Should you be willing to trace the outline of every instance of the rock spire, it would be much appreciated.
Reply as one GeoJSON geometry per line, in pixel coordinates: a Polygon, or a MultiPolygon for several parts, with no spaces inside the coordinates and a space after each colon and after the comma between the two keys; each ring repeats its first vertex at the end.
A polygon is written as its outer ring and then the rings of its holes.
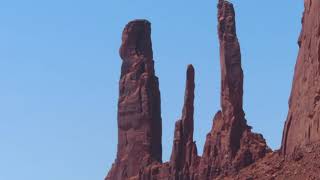
{"type": "Polygon", "coordinates": [[[195,74],[193,66],[189,64],[186,75],[187,76],[186,81],[186,85],[184,103],[182,114],[182,118],[176,122],[175,127],[174,140],[173,144],[173,148],[170,161],[172,168],[175,172],[175,176],[179,176],[179,174],[188,174],[191,170],[188,170],[197,166],[198,159],[197,152],[197,148],[195,142],[193,141],[194,123],[194,96],[195,84],[194,80],[195,78],[195,74]]]}
{"type": "Polygon", "coordinates": [[[243,108],[243,73],[241,65],[241,55],[240,48],[236,33],[235,18],[235,12],[232,3],[223,0],[219,0],[218,7],[218,31],[220,46],[221,83],[221,110],[215,115],[211,132],[207,136],[203,154],[200,164],[200,179],[208,177],[213,178],[223,174],[230,174],[235,173],[242,168],[247,166],[259,159],[264,157],[269,150],[264,139],[260,134],[251,133],[251,127],[247,125],[243,108]]]}
{"type": "Polygon", "coordinates": [[[129,23],[124,29],[122,37],[122,44],[120,50],[120,55],[122,59],[121,78],[119,84],[118,119],[118,146],[117,157],[106,179],[109,180],[122,180],[138,174],[143,168],[153,163],[162,161],[162,145],[161,143],[162,129],[160,101],[160,94],[158,82],[158,78],[155,76],[153,56],[152,52],[151,33],[150,23],[145,20],[136,20],[129,23]]]}
{"type": "Polygon", "coordinates": [[[128,23],[123,33],[122,44],[120,50],[120,55],[123,60],[121,72],[118,120],[118,152],[116,160],[106,179],[111,180],[201,180],[213,179],[236,174],[242,169],[262,158],[270,151],[262,135],[251,132],[251,127],[247,125],[243,108],[243,73],[241,65],[241,57],[240,46],[237,38],[235,22],[235,14],[233,6],[230,2],[223,0],[218,0],[218,32],[220,47],[221,85],[221,110],[214,116],[212,130],[208,133],[202,157],[198,156],[196,144],[193,138],[194,126],[194,109],[195,71],[192,65],[187,67],[185,95],[181,119],[176,122],[175,127],[173,147],[170,162],[161,163],[161,123],[160,96],[158,80],[155,74],[152,52],[150,23],[144,20],[139,20],[128,23]]]}

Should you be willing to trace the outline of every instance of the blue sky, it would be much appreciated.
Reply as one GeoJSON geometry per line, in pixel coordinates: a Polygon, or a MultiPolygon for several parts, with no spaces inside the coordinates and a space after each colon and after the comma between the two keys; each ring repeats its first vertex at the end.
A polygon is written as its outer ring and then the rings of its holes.
{"type": "MultiPolygon", "coordinates": [[[[152,22],[152,35],[156,73],[160,80],[160,87],[162,98],[163,138],[163,159],[167,160],[170,155],[175,121],[181,116],[184,92],[186,66],[193,63],[196,71],[195,128],[195,139],[201,154],[206,134],[210,131],[214,114],[219,110],[220,76],[216,12],[216,0],[191,1],[187,0],[103,0],[79,1],[63,0],[48,1],[32,0],[26,1],[18,0],[0,1],[0,148],[0,179],[11,180],[94,180],[103,179],[115,158],[117,141],[117,128],[116,119],[119,77],[121,61],[118,54],[122,30],[129,20],[146,18],[152,22]]],[[[244,106],[248,122],[256,132],[262,133],[273,150],[279,148],[283,126],[287,113],[289,97],[294,67],[298,51],[297,40],[300,32],[303,1],[282,0],[256,1],[234,0],[237,17],[237,30],[242,52],[242,60],[245,78],[244,87],[244,106]]]]}

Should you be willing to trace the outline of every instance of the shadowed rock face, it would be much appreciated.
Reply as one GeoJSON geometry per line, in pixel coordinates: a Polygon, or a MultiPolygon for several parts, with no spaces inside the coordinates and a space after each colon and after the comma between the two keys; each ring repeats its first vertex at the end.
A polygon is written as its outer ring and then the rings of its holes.
{"type": "Polygon", "coordinates": [[[191,175],[188,173],[193,173],[198,163],[197,148],[195,142],[193,141],[194,123],[194,92],[195,86],[194,77],[194,69],[192,65],[189,65],[187,71],[187,77],[186,84],[185,97],[183,109],[182,116],[181,120],[177,121],[175,127],[174,137],[173,148],[170,161],[170,166],[171,164],[173,170],[176,177],[183,177],[183,175],[191,175]]]}
{"type": "Polygon", "coordinates": [[[300,48],[295,68],[293,83],[289,104],[289,112],[287,118],[283,135],[282,146],[282,153],[285,155],[292,155],[296,151],[308,144],[320,141],[320,89],[320,1],[316,0],[305,0],[305,9],[302,21],[302,31],[298,43],[300,48]]]}
{"type": "Polygon", "coordinates": [[[106,179],[115,180],[121,180],[138,174],[141,169],[155,162],[161,162],[162,154],[161,135],[162,131],[161,125],[160,95],[158,81],[154,71],[154,65],[152,53],[151,34],[150,22],[143,20],[137,20],[129,23],[124,29],[122,37],[122,44],[120,50],[120,55],[122,59],[121,78],[119,84],[118,120],[118,148],[116,160],[106,179]]]}
{"type": "Polygon", "coordinates": [[[183,109],[181,119],[176,122],[175,126],[173,146],[170,161],[166,163],[156,163],[151,165],[144,169],[144,171],[134,178],[136,179],[143,180],[194,180],[196,177],[197,170],[200,158],[197,154],[197,148],[195,142],[193,141],[194,123],[194,106],[195,74],[193,66],[189,64],[186,75],[187,76],[185,94],[183,109]]]}
{"type": "Polygon", "coordinates": [[[226,1],[220,0],[218,6],[218,28],[220,47],[221,81],[221,106],[222,110],[215,115],[211,132],[207,136],[203,154],[199,168],[200,179],[213,178],[222,174],[232,174],[249,165],[261,158],[263,158],[269,150],[263,137],[259,134],[252,133],[251,128],[247,124],[242,106],[243,98],[243,72],[241,66],[241,57],[240,48],[236,34],[235,19],[235,12],[232,4],[226,1]]]}

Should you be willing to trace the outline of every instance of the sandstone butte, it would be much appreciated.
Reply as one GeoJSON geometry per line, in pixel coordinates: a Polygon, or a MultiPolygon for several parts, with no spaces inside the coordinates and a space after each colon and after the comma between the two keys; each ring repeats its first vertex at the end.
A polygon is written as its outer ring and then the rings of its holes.
{"type": "Polygon", "coordinates": [[[110,180],[192,180],[235,179],[247,180],[260,179],[291,179],[295,180],[314,179],[320,179],[320,134],[319,130],[320,112],[320,0],[305,0],[305,9],[302,21],[302,31],[298,41],[300,47],[296,65],[290,99],[288,116],[284,128],[281,150],[272,151],[261,134],[253,133],[245,118],[243,107],[243,71],[241,65],[241,54],[236,32],[235,12],[232,3],[224,0],[218,0],[218,33],[220,48],[221,86],[220,102],[222,107],[213,118],[212,130],[207,134],[206,142],[201,157],[198,153],[196,144],[193,139],[194,121],[195,68],[191,65],[187,66],[185,96],[181,118],[176,121],[171,157],[169,162],[162,162],[162,124],[160,95],[158,78],[155,73],[151,37],[151,24],[145,20],[135,20],[129,23],[123,31],[120,55],[122,60],[121,75],[119,85],[118,116],[118,142],[117,157],[105,179],[110,180]]]}

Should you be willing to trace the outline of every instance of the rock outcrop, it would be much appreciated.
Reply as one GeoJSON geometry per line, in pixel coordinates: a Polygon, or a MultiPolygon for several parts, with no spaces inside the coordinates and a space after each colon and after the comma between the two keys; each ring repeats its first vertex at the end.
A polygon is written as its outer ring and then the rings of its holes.
{"type": "Polygon", "coordinates": [[[173,146],[170,161],[165,163],[155,163],[151,165],[146,168],[136,176],[132,178],[135,180],[195,180],[196,175],[200,158],[197,154],[197,148],[195,142],[193,141],[194,123],[194,99],[195,81],[194,83],[195,75],[195,71],[192,65],[189,65],[187,69],[186,78],[186,85],[184,102],[181,119],[176,122],[175,126],[173,146]]]}
{"type": "Polygon", "coordinates": [[[221,81],[221,106],[222,110],[215,115],[211,132],[207,136],[203,154],[200,164],[199,171],[201,179],[209,178],[210,179],[222,174],[226,175],[234,173],[263,157],[270,151],[266,144],[265,139],[259,134],[251,133],[251,127],[247,125],[242,103],[243,101],[243,73],[241,65],[241,57],[240,48],[236,33],[235,18],[235,14],[233,6],[230,2],[220,0],[218,6],[218,28],[220,47],[221,81]]]}
{"type": "Polygon", "coordinates": [[[161,119],[160,96],[158,80],[155,74],[151,40],[150,36],[151,32],[150,23],[144,20],[137,20],[129,23],[124,30],[120,54],[122,61],[118,110],[118,148],[117,157],[108,175],[105,180],[200,180],[223,179],[288,179],[319,179],[320,143],[319,121],[320,117],[320,0],[305,0],[305,10],[302,22],[303,28],[298,42],[300,47],[289,104],[289,111],[283,135],[282,148],[278,151],[272,152],[268,147],[265,140],[261,134],[253,133],[245,118],[243,107],[243,71],[241,65],[241,54],[236,32],[234,5],[225,0],[218,0],[218,32],[220,47],[221,81],[221,110],[216,113],[213,120],[212,130],[208,133],[202,157],[198,156],[197,147],[193,139],[194,125],[194,107],[195,71],[192,65],[188,65],[184,104],[181,119],[176,122],[172,152],[169,162],[162,163],[161,134],[161,119]]]}
{"type": "Polygon", "coordinates": [[[194,83],[195,74],[193,66],[189,64],[187,71],[187,75],[185,95],[184,103],[181,120],[178,120],[175,125],[174,139],[172,152],[170,160],[170,164],[173,171],[173,176],[185,179],[192,176],[195,172],[197,168],[199,160],[197,153],[197,148],[195,142],[193,141],[194,123],[194,97],[195,81],[194,83]]]}
{"type": "Polygon", "coordinates": [[[162,129],[160,101],[160,94],[158,80],[155,74],[151,38],[151,31],[150,22],[143,20],[137,20],[129,23],[124,29],[122,37],[122,44],[120,50],[120,55],[122,59],[121,78],[119,84],[118,120],[118,146],[117,157],[113,165],[111,170],[106,178],[108,180],[122,180],[136,175],[144,168],[153,163],[162,161],[162,145],[161,143],[162,129]]]}
{"type": "Polygon", "coordinates": [[[245,168],[240,170],[238,173],[231,176],[225,177],[219,177],[216,179],[231,180],[319,180],[320,178],[319,167],[320,169],[320,144],[310,144],[300,151],[298,156],[294,158],[286,158],[281,154],[276,152],[268,154],[266,157],[245,168]]]}
{"type": "Polygon", "coordinates": [[[161,130],[160,97],[157,79],[154,74],[153,61],[150,34],[150,24],[146,21],[134,21],[128,24],[123,33],[123,42],[120,50],[120,54],[123,61],[121,75],[118,122],[119,128],[119,141],[117,158],[107,178],[111,180],[125,179],[146,180],[187,180],[212,179],[222,175],[232,174],[264,157],[269,150],[262,135],[251,132],[251,127],[247,125],[243,108],[243,72],[241,66],[241,57],[240,48],[236,33],[235,20],[235,13],[232,4],[227,1],[219,0],[218,7],[218,28],[220,44],[221,82],[221,110],[215,116],[212,129],[207,138],[202,157],[198,156],[196,144],[193,139],[194,125],[194,108],[195,72],[192,65],[188,65],[184,104],[181,119],[176,122],[172,152],[170,161],[166,163],[161,163],[161,130]]]}
{"type": "Polygon", "coordinates": [[[287,118],[283,135],[282,146],[281,150],[284,155],[293,155],[306,145],[317,142],[320,142],[320,78],[320,1],[316,0],[305,0],[305,9],[302,21],[302,31],[300,35],[298,43],[300,48],[295,68],[293,83],[289,104],[289,112],[287,118]]]}

